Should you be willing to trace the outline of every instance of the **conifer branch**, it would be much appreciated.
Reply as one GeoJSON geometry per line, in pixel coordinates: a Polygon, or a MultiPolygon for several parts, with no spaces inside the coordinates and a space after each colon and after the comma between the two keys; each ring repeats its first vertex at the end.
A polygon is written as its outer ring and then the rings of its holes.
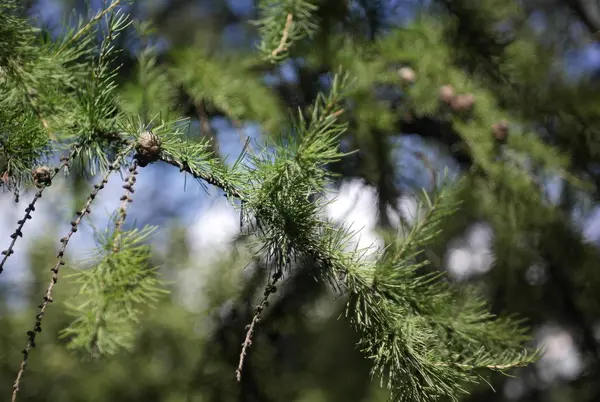
{"type": "Polygon", "coordinates": [[[532,357],[527,357],[529,358],[514,361],[506,364],[474,364],[452,363],[444,363],[440,362],[431,364],[434,366],[441,367],[448,367],[455,366],[468,371],[479,369],[487,369],[495,371],[503,371],[519,367],[524,367],[532,363],[532,357]]]}
{"type": "MultiPolygon", "coordinates": [[[[136,181],[137,169],[137,161],[134,159],[131,166],[129,168],[129,174],[127,177],[123,186],[125,190],[120,199],[121,203],[118,210],[118,216],[115,223],[114,236],[112,251],[114,255],[119,252],[121,245],[122,227],[127,216],[127,205],[132,202],[131,194],[134,194],[133,186],[136,181]]],[[[92,355],[97,355],[99,352],[97,343],[103,315],[107,307],[107,303],[103,303],[102,307],[97,311],[95,319],[95,326],[91,335],[89,347],[91,351],[92,355]]]]}
{"type": "Polygon", "coordinates": [[[64,42],[61,47],[57,52],[57,56],[63,51],[68,48],[76,41],[80,38],[86,33],[97,23],[105,16],[112,11],[120,4],[121,0],[115,0],[106,8],[101,10],[93,17],[72,36],[68,38],[68,40],[64,42]]]}
{"type": "Polygon", "coordinates": [[[261,0],[259,3],[261,18],[254,23],[259,26],[259,31],[261,38],[260,48],[268,60],[275,62],[282,60],[287,55],[290,48],[293,43],[303,39],[307,36],[311,36],[317,31],[318,27],[314,13],[319,8],[310,0],[261,0]],[[285,20],[281,19],[285,15],[285,20]]]}
{"type": "MultiPolygon", "coordinates": [[[[231,170],[212,154],[205,142],[193,143],[184,141],[175,121],[154,125],[121,153],[123,143],[107,139],[104,133],[115,132],[114,127],[127,124],[124,117],[141,115],[140,110],[122,108],[117,95],[116,71],[108,60],[114,49],[113,40],[126,25],[126,18],[116,17],[117,12],[107,19],[108,31],[98,49],[73,50],[69,57],[56,59],[57,55],[92,42],[91,27],[118,7],[115,0],[56,48],[47,51],[53,68],[59,66],[61,85],[36,88],[49,97],[65,93],[62,84],[77,95],[68,99],[51,125],[86,142],[85,154],[109,169],[73,222],[57,258],[53,273],[27,344],[13,390],[14,401],[44,314],[49,305],[67,244],[111,172],[121,166],[120,161],[135,145],[136,151],[112,231],[108,228],[92,268],[76,274],[82,284],[80,294],[89,298],[76,309],[80,315],[62,334],[73,337],[69,346],[91,349],[92,353],[110,353],[134,343],[130,323],[137,320],[138,304],[147,305],[159,292],[152,270],[148,270],[149,247],[143,243],[149,231],[122,230],[138,168],[160,160],[224,191],[228,197],[240,199],[244,212],[257,222],[252,234],[259,249],[255,255],[273,263],[274,271],[245,334],[235,378],[240,382],[245,359],[278,280],[299,261],[313,266],[317,275],[338,286],[342,283],[348,295],[347,317],[361,335],[360,347],[374,363],[372,373],[380,376],[392,392],[400,391],[405,401],[425,401],[442,396],[454,399],[464,391],[463,384],[479,380],[472,371],[483,368],[500,371],[529,362],[529,356],[518,354],[525,337],[518,323],[492,316],[479,298],[463,298],[437,275],[421,275],[423,251],[440,231],[440,220],[454,212],[453,202],[444,203],[445,191],[432,201],[426,192],[423,197],[428,211],[403,240],[398,239],[382,251],[377,249],[372,260],[347,250],[350,231],[335,228],[322,217],[323,194],[332,174],[325,167],[341,159],[340,143],[347,126],[341,120],[344,83],[336,75],[329,96],[319,94],[308,117],[301,113],[291,135],[282,136],[249,159],[246,169],[239,169],[241,157],[231,170]],[[109,163],[113,151],[118,154],[113,163],[109,163]],[[81,54],[93,54],[94,63],[89,59],[81,54]]],[[[142,88],[150,80],[157,94],[152,104],[144,97],[140,103],[144,112],[172,111],[173,84],[181,84],[196,102],[208,101],[234,120],[252,116],[271,117],[274,102],[263,109],[261,100],[272,100],[258,78],[246,74],[229,60],[216,62],[202,52],[186,51],[171,70],[161,68],[153,56],[141,62],[140,74],[157,79],[141,80],[142,88]],[[245,84],[246,80],[255,84],[250,91],[245,84]]],[[[294,43],[317,31],[316,5],[311,0],[261,0],[261,50],[270,61],[283,60],[294,43]]],[[[491,150],[494,140],[479,133],[491,125],[473,106],[475,97],[469,94],[450,117],[460,139],[469,146],[468,157],[489,174],[498,174],[491,150]]],[[[36,135],[45,143],[28,145],[29,154],[21,157],[13,143],[6,153],[16,155],[20,174],[26,174],[48,144],[35,115],[28,109],[26,118],[36,123],[36,135]]],[[[27,31],[23,62],[13,68],[19,73],[22,64],[34,71],[39,60],[33,35],[22,24],[19,33],[27,31]]],[[[27,132],[8,111],[9,132],[17,146],[28,142],[27,132]]],[[[29,84],[55,76],[52,67],[29,77],[23,73],[27,100],[37,109],[38,105],[29,92],[29,84]]],[[[41,192],[32,201],[0,266],[13,251],[13,245],[41,192]]],[[[424,114],[437,114],[435,102],[414,98],[416,103],[423,104],[424,114]]],[[[426,71],[433,63],[422,62],[423,75],[432,78],[441,74],[438,70],[426,71]]],[[[13,91],[16,108],[22,108],[23,98],[14,87],[13,91]]],[[[456,69],[450,69],[455,86],[463,75],[456,69]]],[[[476,93],[476,85],[467,80],[462,90],[476,93]]],[[[372,87],[368,77],[361,77],[361,91],[372,87]]],[[[417,65],[422,55],[411,51],[417,65]]],[[[124,133],[137,133],[138,128],[129,128],[124,133]]],[[[39,110],[33,110],[47,128],[39,110]]],[[[399,51],[383,52],[397,57],[399,51]]],[[[398,37],[388,41],[397,46],[398,37]]],[[[402,87],[410,94],[409,85],[402,87]]]]}
{"type": "MultiPolygon", "coordinates": [[[[124,185],[125,192],[120,198],[121,203],[118,209],[114,228],[98,239],[101,247],[93,261],[94,267],[73,275],[81,285],[80,295],[88,296],[82,305],[75,307],[69,306],[78,316],[70,326],[61,331],[61,337],[70,337],[69,348],[83,348],[90,352],[92,356],[115,353],[120,347],[129,348],[133,340],[133,333],[130,323],[137,321],[139,311],[136,306],[141,305],[149,306],[160,294],[169,293],[158,287],[159,281],[154,276],[154,268],[148,269],[146,265],[148,260],[148,246],[143,244],[153,229],[147,227],[141,230],[123,231],[123,225],[127,215],[127,204],[132,201],[138,166],[143,167],[159,159],[162,143],[158,136],[149,131],[145,131],[129,146],[136,151],[124,185]]],[[[161,132],[161,126],[155,127],[161,132]]]]}
{"type": "Polygon", "coordinates": [[[115,231],[117,238],[114,245],[113,250],[114,254],[118,252],[120,248],[120,243],[119,239],[121,230],[122,232],[122,227],[127,216],[127,208],[128,204],[132,202],[131,196],[134,192],[133,187],[136,181],[137,169],[137,162],[138,161],[134,160],[129,168],[129,174],[125,181],[127,182],[122,186],[125,190],[123,194],[120,199],[121,203],[118,212],[118,218],[115,225],[115,231]]]}
{"type": "Polygon", "coordinates": [[[229,196],[243,201],[247,198],[240,190],[235,188],[230,184],[215,176],[202,172],[194,171],[189,164],[184,161],[179,161],[166,156],[161,156],[160,160],[178,168],[183,172],[189,173],[193,177],[197,179],[202,180],[222,190],[229,196]]]}
{"type": "Polygon", "coordinates": [[[115,232],[114,227],[106,230],[98,239],[99,249],[91,262],[91,267],[71,275],[81,287],[79,293],[81,304],[74,306],[69,303],[69,308],[76,318],[69,326],[60,332],[60,338],[69,338],[68,348],[79,349],[88,352],[94,357],[115,353],[121,349],[132,349],[135,329],[132,324],[139,322],[140,306],[149,307],[162,295],[169,292],[160,286],[161,282],[156,277],[156,268],[149,268],[150,247],[145,242],[155,228],[146,227],[141,230],[135,229],[128,231],[115,232]],[[115,242],[119,242],[119,251],[115,253],[115,242]]]}
{"type": "MultiPolygon", "coordinates": [[[[38,117],[44,129],[49,130],[49,125],[47,121],[43,115],[37,104],[37,102],[31,95],[34,89],[30,88],[25,88],[24,92],[25,96],[28,101],[34,112],[38,117]]],[[[53,132],[48,132],[49,137],[52,141],[57,139],[53,132]]]]}
{"type": "MultiPolygon", "coordinates": [[[[27,220],[32,218],[31,214],[35,209],[35,205],[38,199],[41,198],[44,190],[51,185],[52,181],[59,171],[71,164],[73,158],[79,151],[76,145],[71,153],[66,157],[61,158],[62,162],[60,166],[53,169],[53,170],[45,180],[37,182],[36,185],[39,187],[30,203],[25,210],[25,216],[17,222],[18,226],[14,233],[11,236],[12,240],[8,248],[2,251],[0,255],[3,255],[2,261],[0,261],[0,275],[3,271],[4,265],[9,256],[14,253],[14,246],[18,237],[22,237],[22,230],[27,220]]],[[[35,178],[36,170],[33,173],[35,183],[35,178]]]]}
{"type": "Polygon", "coordinates": [[[52,275],[42,302],[39,306],[40,310],[36,317],[33,329],[27,332],[28,340],[26,347],[22,350],[23,358],[13,386],[12,402],[16,401],[20,386],[21,380],[27,366],[30,350],[35,347],[35,339],[38,332],[42,332],[41,323],[49,303],[53,302],[52,294],[54,287],[57,284],[60,267],[65,264],[64,255],[71,236],[78,230],[78,226],[85,215],[91,213],[90,207],[99,192],[108,181],[109,176],[120,167],[122,159],[133,149],[133,144],[126,148],[116,157],[114,162],[110,165],[109,169],[102,178],[100,184],[94,185],[94,190],[90,193],[84,206],[81,210],[77,212],[77,216],[71,223],[71,228],[67,235],[61,239],[62,246],[57,255],[57,261],[54,267],[51,269],[52,275]]]}
{"type": "MultiPolygon", "coordinates": [[[[48,131],[49,125],[46,119],[43,115],[38,105],[36,97],[36,91],[29,85],[25,81],[22,76],[22,68],[13,60],[9,60],[7,64],[8,70],[12,72],[12,77],[24,96],[31,109],[38,118],[44,129],[48,131]]],[[[56,140],[56,136],[52,132],[48,132],[48,136],[53,140],[56,140]]]]}

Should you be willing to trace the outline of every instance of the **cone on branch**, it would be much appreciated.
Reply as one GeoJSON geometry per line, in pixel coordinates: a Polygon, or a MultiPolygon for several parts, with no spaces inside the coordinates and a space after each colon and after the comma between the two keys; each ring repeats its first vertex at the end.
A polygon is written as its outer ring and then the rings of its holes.
{"type": "Polygon", "coordinates": [[[455,99],[456,95],[454,88],[450,85],[445,85],[439,88],[439,97],[440,101],[446,104],[450,105],[454,99],[455,99]]]}
{"type": "Polygon", "coordinates": [[[408,67],[402,67],[397,70],[399,76],[403,84],[413,84],[416,80],[416,74],[414,70],[412,68],[408,67]]]}
{"type": "Polygon", "coordinates": [[[161,147],[161,142],[159,138],[149,130],[141,134],[136,145],[136,153],[135,157],[140,167],[144,167],[151,163],[156,161],[160,159],[161,147]]]}
{"type": "Polygon", "coordinates": [[[51,184],[52,173],[49,167],[45,166],[41,166],[33,170],[32,173],[33,181],[36,187],[40,188],[51,184]]]}
{"type": "Polygon", "coordinates": [[[475,103],[475,99],[474,95],[470,94],[462,94],[456,96],[451,102],[451,107],[453,111],[459,113],[463,113],[471,111],[475,103]]]}
{"type": "Polygon", "coordinates": [[[506,142],[509,132],[509,125],[507,121],[503,120],[501,121],[496,123],[492,125],[492,131],[493,135],[496,140],[497,141],[502,143],[506,142]]]}

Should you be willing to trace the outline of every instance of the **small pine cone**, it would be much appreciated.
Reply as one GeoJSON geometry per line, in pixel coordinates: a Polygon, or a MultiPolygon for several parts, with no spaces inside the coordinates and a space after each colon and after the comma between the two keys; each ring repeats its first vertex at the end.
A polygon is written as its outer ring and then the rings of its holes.
{"type": "Polygon", "coordinates": [[[439,90],[439,98],[443,103],[450,104],[452,103],[456,96],[454,88],[450,85],[443,85],[439,90]]]}
{"type": "Polygon", "coordinates": [[[507,139],[509,132],[509,126],[507,121],[503,120],[499,122],[492,125],[492,130],[494,138],[499,142],[505,142],[507,139]]]}
{"type": "Polygon", "coordinates": [[[415,82],[416,80],[416,74],[414,70],[412,68],[408,67],[402,67],[397,71],[400,78],[404,84],[411,84],[415,82]]]}
{"type": "Polygon", "coordinates": [[[51,180],[52,172],[50,168],[46,166],[42,166],[33,170],[32,173],[33,180],[36,187],[40,188],[51,184],[51,180]]]}
{"type": "Polygon", "coordinates": [[[161,151],[161,142],[159,138],[150,131],[146,131],[140,135],[136,147],[136,158],[140,167],[144,167],[153,162],[159,160],[161,151]]]}
{"type": "Polygon", "coordinates": [[[462,95],[457,95],[451,102],[451,108],[456,112],[466,112],[470,111],[473,107],[475,102],[475,97],[471,94],[466,94],[462,95]]]}

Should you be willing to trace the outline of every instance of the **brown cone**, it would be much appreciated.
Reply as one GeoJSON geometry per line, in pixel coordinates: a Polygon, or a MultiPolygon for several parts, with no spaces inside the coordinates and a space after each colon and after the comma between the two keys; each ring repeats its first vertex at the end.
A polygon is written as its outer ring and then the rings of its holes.
{"type": "Polygon", "coordinates": [[[443,103],[450,104],[456,96],[454,88],[450,85],[445,85],[439,88],[439,98],[443,103]]]}
{"type": "Polygon", "coordinates": [[[42,166],[33,170],[32,173],[33,180],[36,187],[42,187],[51,184],[51,176],[52,176],[50,168],[46,166],[42,166]]]}
{"type": "Polygon", "coordinates": [[[414,70],[412,68],[408,67],[403,67],[399,69],[398,70],[398,74],[403,83],[410,84],[414,83],[416,80],[416,74],[414,70]]]}
{"type": "Polygon", "coordinates": [[[136,158],[138,162],[138,165],[142,167],[146,166],[150,163],[156,161],[160,159],[161,146],[161,142],[159,138],[150,131],[146,131],[139,136],[138,142],[136,146],[136,158]]]}
{"type": "Polygon", "coordinates": [[[504,120],[501,121],[492,125],[492,129],[493,135],[496,140],[500,142],[504,142],[507,138],[509,133],[509,127],[508,123],[504,120]]]}
{"type": "Polygon", "coordinates": [[[452,101],[451,104],[452,109],[456,112],[467,112],[472,109],[475,102],[475,97],[471,94],[465,94],[456,96],[452,101]]]}

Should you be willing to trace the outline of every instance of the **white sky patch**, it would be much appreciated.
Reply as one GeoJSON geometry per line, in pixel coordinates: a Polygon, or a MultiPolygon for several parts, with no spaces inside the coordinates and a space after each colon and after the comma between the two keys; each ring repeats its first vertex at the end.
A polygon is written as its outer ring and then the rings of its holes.
{"type": "Polygon", "coordinates": [[[188,230],[191,258],[196,263],[188,268],[178,271],[178,280],[176,298],[187,310],[198,311],[204,307],[204,300],[202,288],[213,274],[213,269],[217,269],[220,261],[229,256],[232,250],[232,242],[240,231],[240,220],[239,213],[228,201],[224,196],[210,198],[209,205],[205,205],[190,223],[188,230]]]}
{"type": "MultiPolygon", "coordinates": [[[[415,197],[407,196],[402,196],[399,200],[397,204],[397,208],[404,218],[407,223],[411,225],[416,221],[421,218],[423,213],[423,209],[419,207],[418,203],[415,197]]],[[[400,221],[398,213],[394,212],[389,215],[394,226],[398,226],[400,221]]]]}
{"type": "Polygon", "coordinates": [[[225,197],[218,197],[209,206],[204,208],[190,225],[188,232],[190,236],[190,242],[196,250],[191,250],[204,260],[219,260],[222,254],[228,252],[231,248],[231,242],[240,231],[240,223],[239,212],[229,203],[225,197]]]}
{"type": "MultiPolygon", "coordinates": [[[[334,223],[348,227],[356,235],[349,240],[348,250],[357,248],[365,251],[364,256],[371,256],[383,247],[383,240],[377,232],[378,217],[378,196],[375,188],[364,183],[359,178],[343,182],[337,191],[331,190],[326,196],[329,202],[325,208],[324,215],[334,223]]],[[[416,199],[411,196],[403,196],[397,201],[396,209],[388,205],[387,212],[391,223],[394,227],[399,228],[401,214],[405,223],[412,225],[419,217],[420,213],[416,199]]]]}
{"type": "Polygon", "coordinates": [[[451,242],[450,247],[446,255],[446,263],[448,271],[451,276],[458,280],[464,280],[474,275],[486,273],[491,269],[494,261],[493,254],[491,250],[493,239],[493,231],[489,225],[482,223],[474,223],[467,231],[463,237],[451,242]]]}
{"type": "Polygon", "coordinates": [[[383,241],[375,232],[377,221],[377,195],[376,190],[372,187],[364,184],[359,180],[356,179],[343,183],[337,193],[332,191],[327,198],[332,201],[328,203],[324,211],[327,218],[331,219],[335,224],[345,224],[355,235],[349,240],[348,249],[352,249],[357,248],[361,250],[365,249],[365,256],[371,255],[378,249],[383,246],[383,241]]]}
{"type": "Polygon", "coordinates": [[[544,347],[545,352],[536,364],[536,366],[540,380],[546,383],[550,383],[556,380],[571,380],[577,377],[581,372],[583,368],[583,361],[572,336],[569,332],[559,326],[551,325],[545,325],[538,330],[537,337],[539,344],[544,347]]]}

